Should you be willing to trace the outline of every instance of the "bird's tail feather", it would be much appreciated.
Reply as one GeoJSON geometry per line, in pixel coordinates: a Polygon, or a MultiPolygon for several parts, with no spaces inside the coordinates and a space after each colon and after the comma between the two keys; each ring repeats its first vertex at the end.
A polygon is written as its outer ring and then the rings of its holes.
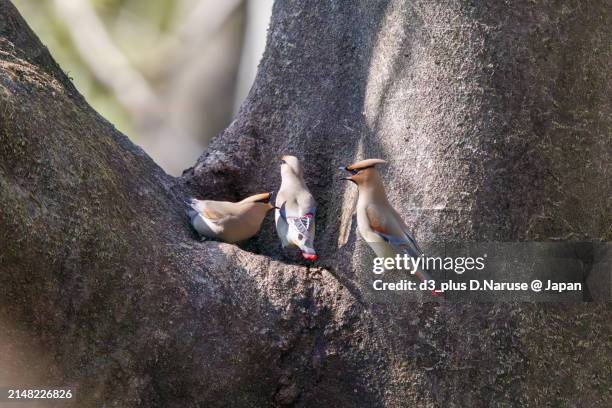
{"type": "Polygon", "coordinates": [[[196,205],[198,200],[196,198],[190,197],[189,199],[184,201],[185,204],[192,209],[196,211],[197,211],[196,205]]]}

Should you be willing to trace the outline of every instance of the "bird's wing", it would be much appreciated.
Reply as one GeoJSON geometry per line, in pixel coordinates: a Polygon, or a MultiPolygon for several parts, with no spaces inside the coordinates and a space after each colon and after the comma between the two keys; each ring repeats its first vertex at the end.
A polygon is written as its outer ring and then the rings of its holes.
{"type": "Polygon", "coordinates": [[[300,192],[296,194],[289,195],[280,190],[277,197],[276,204],[279,208],[284,206],[284,218],[297,217],[302,217],[308,215],[314,217],[316,210],[316,203],[313,197],[308,191],[300,192]]]}
{"type": "Polygon", "coordinates": [[[227,208],[228,204],[233,204],[228,202],[221,202],[204,200],[200,201],[198,199],[197,203],[192,202],[192,208],[196,211],[203,217],[211,221],[216,223],[221,222],[227,218],[232,215],[227,208]]]}
{"type": "MultiPolygon", "coordinates": [[[[416,242],[408,232],[399,215],[392,209],[381,209],[378,205],[370,204],[366,209],[368,220],[371,228],[399,253],[405,253],[411,257],[416,258],[423,254],[416,242]]],[[[432,280],[432,278],[426,269],[422,268],[413,273],[422,281],[432,280]]],[[[437,296],[438,292],[434,290],[433,294],[437,296]]]]}
{"type": "Polygon", "coordinates": [[[297,196],[297,202],[299,210],[302,216],[310,214],[313,218],[316,213],[317,204],[312,195],[306,190],[297,196]]]}
{"type": "Polygon", "coordinates": [[[216,221],[217,221],[224,217],[219,213],[213,210],[208,208],[204,208],[203,210],[203,214],[206,218],[211,220],[216,221]]]}
{"type": "Polygon", "coordinates": [[[316,207],[305,210],[300,210],[294,201],[285,201],[280,207],[279,214],[287,223],[291,229],[295,229],[299,233],[307,238],[314,233],[314,214],[316,210],[316,207]]]}
{"type": "Polygon", "coordinates": [[[410,256],[417,257],[423,253],[415,241],[411,236],[395,218],[393,213],[388,209],[385,211],[375,204],[371,204],[366,207],[366,212],[370,226],[373,230],[399,252],[406,253],[410,256]]]}
{"type": "Polygon", "coordinates": [[[280,216],[285,222],[287,221],[286,206],[286,202],[280,203],[280,207],[279,208],[279,204],[277,201],[277,206],[278,210],[277,210],[280,215],[280,216]]]}

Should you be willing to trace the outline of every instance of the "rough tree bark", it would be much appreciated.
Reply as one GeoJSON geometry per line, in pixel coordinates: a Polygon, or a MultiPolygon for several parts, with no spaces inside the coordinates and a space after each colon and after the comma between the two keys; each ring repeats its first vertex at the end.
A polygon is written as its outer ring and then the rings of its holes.
{"type": "Polygon", "coordinates": [[[26,381],[78,386],[78,406],[223,406],[258,407],[281,405],[354,407],[543,405],[609,406],[611,402],[612,313],[609,304],[550,305],[522,304],[368,304],[360,291],[357,265],[367,249],[357,239],[351,213],[356,191],[337,180],[335,166],[370,156],[390,160],[385,176],[391,199],[421,240],[523,241],[551,239],[609,241],[611,220],[609,171],[611,22],[606,2],[364,1],[278,1],[275,5],[266,50],[254,87],[232,125],[214,140],[195,166],[174,180],[89,107],[9,2],[0,0],[0,319],[3,329],[0,371],[22,366],[37,374],[26,381]],[[195,240],[186,220],[182,199],[189,194],[210,198],[236,198],[279,186],[276,155],[293,152],[305,160],[307,179],[320,204],[317,228],[321,263],[310,267],[282,256],[269,218],[257,238],[241,247],[195,240]]]}

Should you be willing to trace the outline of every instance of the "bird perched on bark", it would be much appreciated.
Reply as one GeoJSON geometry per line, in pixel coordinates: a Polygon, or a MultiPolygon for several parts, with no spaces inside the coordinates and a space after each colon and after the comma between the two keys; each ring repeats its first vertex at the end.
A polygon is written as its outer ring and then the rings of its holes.
{"type": "Polygon", "coordinates": [[[248,197],[239,202],[200,200],[194,198],[188,203],[193,210],[189,214],[194,228],[201,236],[220,240],[230,243],[235,243],[248,239],[258,232],[264,218],[270,209],[275,208],[270,201],[273,193],[263,193],[248,197]]]}
{"type": "Polygon", "coordinates": [[[316,202],[306,186],[303,176],[303,170],[296,156],[284,155],[281,159],[281,175],[282,179],[281,186],[277,194],[275,203],[277,208],[275,212],[276,229],[282,244],[283,248],[296,247],[300,249],[304,258],[313,261],[318,258],[314,248],[315,226],[316,202]]]}
{"type": "MultiPolygon", "coordinates": [[[[374,251],[378,257],[386,258],[394,257],[398,254],[407,254],[411,257],[416,258],[423,254],[416,242],[409,233],[408,228],[401,217],[388,201],[381,176],[375,167],[379,164],[386,164],[386,161],[379,159],[367,159],[338,169],[350,172],[351,176],[342,178],[356,184],[358,188],[357,216],[358,230],[362,237],[374,251]]],[[[417,270],[414,275],[422,281],[432,280],[431,276],[424,270],[417,270]]],[[[431,292],[436,296],[441,293],[435,290],[431,292]]]]}

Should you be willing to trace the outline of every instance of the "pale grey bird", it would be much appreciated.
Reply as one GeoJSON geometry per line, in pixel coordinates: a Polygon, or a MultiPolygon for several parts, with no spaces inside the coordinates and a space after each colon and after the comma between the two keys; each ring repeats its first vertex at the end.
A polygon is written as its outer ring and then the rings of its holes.
{"type": "Polygon", "coordinates": [[[277,208],[275,212],[276,229],[282,244],[283,248],[296,247],[300,249],[304,258],[311,261],[315,261],[318,257],[314,248],[316,202],[306,186],[303,176],[303,170],[297,158],[290,155],[283,155],[281,159],[281,186],[277,194],[275,203],[277,208]]]}
{"type": "Polygon", "coordinates": [[[263,193],[248,197],[239,202],[234,202],[191,199],[190,206],[194,210],[190,212],[191,222],[194,228],[201,236],[220,240],[230,243],[235,243],[248,239],[258,232],[265,217],[269,210],[276,208],[270,203],[272,193],[263,193]]]}
{"type": "MultiPolygon", "coordinates": [[[[380,173],[374,167],[379,164],[385,164],[386,161],[379,159],[367,159],[339,169],[350,172],[351,176],[342,178],[356,184],[358,188],[357,216],[358,230],[362,237],[380,258],[394,257],[398,254],[407,254],[412,257],[416,258],[424,254],[410,234],[408,228],[401,217],[388,201],[380,173]]],[[[414,275],[422,281],[432,280],[431,276],[424,270],[417,270],[414,275]]],[[[435,290],[431,292],[436,296],[440,295],[439,291],[435,290]]]]}

